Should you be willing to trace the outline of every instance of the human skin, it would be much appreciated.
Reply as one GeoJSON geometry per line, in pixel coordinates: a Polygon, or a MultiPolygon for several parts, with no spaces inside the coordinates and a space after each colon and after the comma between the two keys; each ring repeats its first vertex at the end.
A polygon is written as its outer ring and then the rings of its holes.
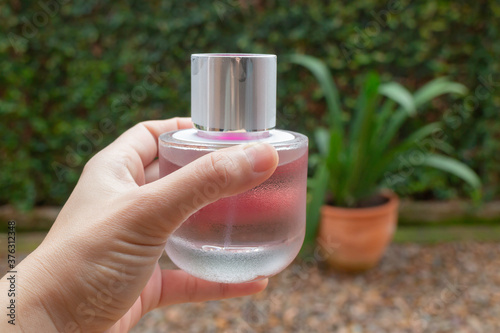
{"type": "MultiPolygon", "coordinates": [[[[226,284],[204,281],[177,270],[161,270],[158,263],[168,237],[187,217],[204,206],[223,197],[234,195],[255,187],[273,174],[278,162],[278,156],[274,148],[267,144],[253,144],[228,148],[204,156],[164,178],[158,179],[157,143],[159,134],[192,126],[189,118],[175,118],[168,120],[143,122],[128,130],[112,143],[93,157],[86,165],[76,186],[41,245],[17,266],[16,295],[16,326],[8,324],[6,315],[0,322],[0,332],[125,332],[131,329],[144,314],[156,308],[184,302],[196,302],[249,295],[262,291],[267,286],[267,280],[241,284],[226,284]],[[202,193],[207,184],[217,184],[219,190],[216,195],[193,201],[194,193],[202,193]]],[[[8,304],[7,291],[9,285],[5,275],[0,282],[0,304],[8,304]]]]}

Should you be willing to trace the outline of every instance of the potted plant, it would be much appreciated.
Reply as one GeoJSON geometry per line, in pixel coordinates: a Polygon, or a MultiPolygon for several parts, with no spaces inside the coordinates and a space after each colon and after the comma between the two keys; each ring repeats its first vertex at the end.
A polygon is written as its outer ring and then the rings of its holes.
{"type": "Polygon", "coordinates": [[[463,85],[441,78],[429,82],[413,94],[397,82],[381,83],[378,75],[374,73],[367,75],[363,82],[355,107],[350,112],[351,117],[345,117],[337,89],[328,67],[321,61],[313,57],[304,55],[289,56],[289,61],[306,67],[317,79],[327,104],[328,128],[320,128],[314,134],[319,153],[310,160],[315,170],[313,178],[309,180],[310,198],[308,205],[306,240],[316,237],[328,263],[333,267],[346,271],[362,271],[370,268],[378,263],[391,239],[397,223],[398,205],[398,196],[389,189],[394,177],[399,177],[400,160],[407,159],[410,168],[432,167],[454,174],[468,183],[479,193],[480,181],[477,175],[464,163],[438,153],[450,148],[443,140],[434,138],[440,132],[441,124],[437,122],[423,126],[403,139],[397,133],[407,118],[416,114],[418,108],[440,95],[450,93],[464,95],[467,90],[463,85]],[[420,143],[430,138],[433,144],[423,149],[420,143]]]}

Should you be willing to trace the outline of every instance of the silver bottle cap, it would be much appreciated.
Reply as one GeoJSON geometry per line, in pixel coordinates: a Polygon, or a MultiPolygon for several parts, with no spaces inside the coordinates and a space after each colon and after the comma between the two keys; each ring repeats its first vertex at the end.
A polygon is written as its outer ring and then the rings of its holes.
{"type": "Polygon", "coordinates": [[[275,55],[259,54],[192,54],[191,59],[191,118],[196,128],[209,131],[262,131],[274,128],[276,123],[276,83],[277,59],[275,55]]]}

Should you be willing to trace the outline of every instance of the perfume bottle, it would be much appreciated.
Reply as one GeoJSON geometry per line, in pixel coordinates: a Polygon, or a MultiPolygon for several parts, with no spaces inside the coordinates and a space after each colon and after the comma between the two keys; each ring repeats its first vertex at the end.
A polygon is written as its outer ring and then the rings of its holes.
{"type": "Polygon", "coordinates": [[[308,147],[308,137],[298,133],[274,129],[276,121],[276,56],[260,54],[194,54],[191,58],[191,116],[195,128],[164,133],[159,138],[160,177],[170,174],[203,155],[225,147],[259,141],[266,142],[274,146],[279,156],[279,164],[272,176],[260,185],[241,194],[221,199],[206,206],[189,217],[169,238],[166,245],[166,252],[174,263],[189,274],[210,281],[229,283],[250,282],[275,275],[288,266],[297,255],[302,245],[305,233],[306,190],[308,147]]]}

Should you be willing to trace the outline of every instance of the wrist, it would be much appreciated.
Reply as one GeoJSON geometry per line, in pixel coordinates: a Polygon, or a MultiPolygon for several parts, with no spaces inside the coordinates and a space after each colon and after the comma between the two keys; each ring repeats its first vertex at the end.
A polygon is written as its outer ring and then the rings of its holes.
{"type": "Polygon", "coordinates": [[[12,296],[8,302],[14,299],[15,309],[15,325],[8,323],[8,326],[0,326],[0,331],[4,331],[4,327],[13,332],[60,332],[62,327],[58,327],[54,321],[53,313],[58,313],[53,307],[58,308],[57,304],[51,304],[50,296],[53,292],[53,284],[50,280],[54,280],[42,266],[45,263],[37,258],[40,252],[36,250],[14,268],[15,274],[7,274],[0,280],[1,288],[1,298],[4,298],[12,288],[12,275],[15,275],[15,291],[11,294],[12,296]]]}

